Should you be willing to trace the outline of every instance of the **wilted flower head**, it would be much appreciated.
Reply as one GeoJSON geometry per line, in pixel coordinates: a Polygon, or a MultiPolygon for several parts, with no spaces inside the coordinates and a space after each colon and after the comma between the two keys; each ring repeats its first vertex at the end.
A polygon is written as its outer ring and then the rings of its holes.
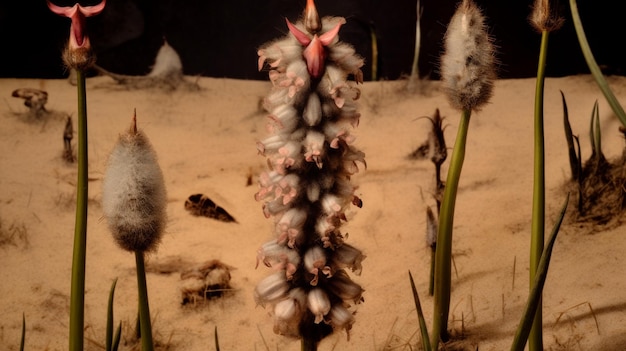
{"type": "Polygon", "coordinates": [[[349,330],[354,320],[354,306],[362,301],[363,290],[360,285],[352,281],[345,268],[359,274],[362,268],[363,252],[345,243],[340,226],[347,221],[345,212],[351,204],[363,205],[355,194],[356,186],[351,183],[351,176],[358,171],[357,163],[365,163],[364,154],[355,147],[351,132],[360,118],[355,101],[359,98],[361,92],[347,79],[351,74],[358,83],[363,79],[360,70],[364,60],[356,55],[352,47],[338,41],[338,33],[345,20],[341,18],[319,18],[312,0],[308,0],[302,21],[294,23],[287,21],[290,34],[259,49],[259,70],[267,66],[273,89],[265,100],[265,107],[270,113],[267,130],[271,135],[257,144],[258,152],[267,159],[269,169],[259,177],[259,190],[254,198],[263,202],[264,215],[274,218],[275,240],[263,245],[257,254],[257,260],[279,271],[260,282],[255,291],[255,298],[258,304],[268,304],[273,311],[275,332],[316,342],[336,329],[349,330]]]}
{"type": "Polygon", "coordinates": [[[106,4],[106,0],[102,0],[100,4],[92,6],[82,6],[77,3],[71,7],[60,7],[47,0],[47,5],[51,11],[59,15],[67,17],[71,19],[70,34],[68,44],[63,54],[63,58],[65,63],[68,67],[83,71],[91,67],[95,62],[95,57],[93,53],[88,35],[86,29],[86,17],[94,16],[100,13],[104,8],[106,4]]]}
{"type": "Polygon", "coordinates": [[[532,11],[529,19],[534,28],[539,32],[545,31],[550,32],[555,31],[561,28],[564,22],[564,18],[559,15],[558,10],[550,3],[555,0],[535,0],[534,2],[532,11]]]}

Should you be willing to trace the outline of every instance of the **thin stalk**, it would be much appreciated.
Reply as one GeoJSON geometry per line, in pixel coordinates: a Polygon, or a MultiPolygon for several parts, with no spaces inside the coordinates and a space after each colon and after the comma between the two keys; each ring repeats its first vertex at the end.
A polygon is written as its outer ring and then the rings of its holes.
{"type": "Polygon", "coordinates": [[[142,351],[153,351],[154,347],[152,336],[151,324],[147,288],[145,270],[144,256],[142,251],[135,251],[138,287],[139,303],[139,313],[141,337],[142,351]]]}
{"type": "Polygon", "coordinates": [[[78,109],[78,159],[77,194],[75,229],[73,252],[71,287],[70,314],[70,330],[69,351],[82,351],[84,345],[83,341],[84,333],[84,303],[87,229],[88,167],[87,132],[87,119],[85,79],[84,72],[76,69],[77,77],[78,109]]]}
{"type": "Polygon", "coordinates": [[[626,127],[626,113],[614,95],[596,62],[586,37],[579,14],[576,1],[574,0],[569,0],[570,8],[575,29],[582,52],[592,75],[593,75],[599,87],[603,93],[609,105],[620,120],[622,125],[626,127]]]}
{"type": "Polygon", "coordinates": [[[440,340],[446,341],[448,337],[447,325],[450,306],[451,276],[452,233],[456,198],[460,176],[464,160],[466,142],[471,114],[471,110],[463,110],[451,159],[439,217],[439,225],[436,250],[433,328],[431,339],[432,349],[437,350],[440,340]]]}
{"type": "Polygon", "coordinates": [[[518,326],[511,349],[511,351],[523,351],[530,332],[534,314],[538,311],[537,307],[540,302],[542,292],[547,276],[551,256],[556,239],[558,233],[564,217],[569,200],[569,194],[568,194],[557,221],[554,226],[547,244],[542,254],[537,271],[534,282],[531,283],[531,289],[523,317],[518,326]]]}
{"type": "MultiPolygon", "coordinates": [[[[544,104],[544,90],[545,70],[547,54],[549,31],[545,30],[542,33],[536,84],[534,115],[534,166],[533,199],[531,233],[530,256],[530,281],[531,287],[536,278],[537,270],[544,246],[545,216],[545,159],[544,136],[544,118],[543,114],[544,104]]],[[[541,298],[538,300],[537,309],[528,342],[530,351],[539,351],[543,350],[542,320],[542,307],[541,298]]]]}
{"type": "Polygon", "coordinates": [[[317,351],[318,341],[312,338],[304,337],[301,340],[301,351],[317,351]]]}
{"type": "Polygon", "coordinates": [[[420,0],[417,0],[416,7],[416,15],[417,13],[416,21],[415,40],[414,51],[414,55],[411,68],[411,73],[409,78],[408,89],[411,92],[415,90],[415,87],[419,78],[419,58],[421,39],[421,19],[422,9],[420,4],[420,0]]]}
{"type": "Polygon", "coordinates": [[[375,29],[373,25],[370,25],[370,30],[371,48],[372,52],[371,75],[371,80],[373,81],[377,81],[378,79],[378,49],[377,38],[375,29]]]}

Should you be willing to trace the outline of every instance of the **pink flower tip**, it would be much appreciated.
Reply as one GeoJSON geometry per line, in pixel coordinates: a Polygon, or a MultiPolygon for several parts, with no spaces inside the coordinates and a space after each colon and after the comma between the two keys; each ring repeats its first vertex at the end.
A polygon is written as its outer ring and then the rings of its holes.
{"type": "Polygon", "coordinates": [[[106,0],[102,0],[102,2],[93,6],[82,6],[77,3],[71,7],[62,7],[54,4],[48,0],[46,1],[49,8],[53,13],[70,18],[72,22],[70,32],[70,48],[81,48],[89,43],[85,28],[85,18],[97,15],[103,10],[106,4],[106,0]]]}

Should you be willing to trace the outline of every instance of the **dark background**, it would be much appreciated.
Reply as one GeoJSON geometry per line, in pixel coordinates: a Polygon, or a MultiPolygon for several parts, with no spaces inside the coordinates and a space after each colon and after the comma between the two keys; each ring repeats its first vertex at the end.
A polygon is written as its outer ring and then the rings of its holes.
{"type": "MultiPolygon", "coordinates": [[[[179,53],[186,74],[244,79],[267,79],[267,72],[257,72],[257,47],[286,33],[285,16],[293,21],[298,20],[306,0],[108,0],[105,10],[99,16],[87,18],[90,37],[100,66],[117,73],[140,75],[147,74],[164,39],[179,53]]],[[[415,0],[316,0],[320,16],[333,15],[346,17],[348,23],[339,31],[341,40],[352,44],[358,53],[367,59],[363,70],[366,80],[372,80],[371,32],[375,33],[379,50],[378,79],[397,79],[409,73],[413,57],[416,13],[415,0]]],[[[0,77],[37,78],[59,78],[67,76],[59,54],[68,39],[70,20],[49,11],[44,0],[0,0],[0,77]]],[[[489,28],[498,49],[499,78],[531,77],[535,75],[540,37],[527,22],[532,0],[475,0],[486,16],[489,28]]],[[[579,0],[578,5],[587,36],[597,61],[606,74],[626,75],[626,22],[624,18],[625,1],[601,0],[579,0]]],[[[439,79],[437,69],[445,28],[458,2],[450,0],[423,0],[422,41],[419,64],[421,76],[439,79]]],[[[555,77],[589,72],[580,50],[572,24],[568,1],[561,1],[559,6],[566,21],[564,27],[550,36],[547,75],[555,77]]],[[[57,5],[70,6],[76,1],[54,0],[57,5]]],[[[99,2],[90,0],[80,2],[86,6],[99,2]]]]}

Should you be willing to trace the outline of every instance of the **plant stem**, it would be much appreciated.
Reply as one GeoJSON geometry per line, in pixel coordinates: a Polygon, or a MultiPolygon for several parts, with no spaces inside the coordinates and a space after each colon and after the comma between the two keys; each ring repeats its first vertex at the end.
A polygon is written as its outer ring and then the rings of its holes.
{"type": "MultiPolygon", "coordinates": [[[[530,285],[532,290],[532,285],[535,280],[537,270],[544,246],[545,210],[545,161],[544,136],[543,107],[545,71],[548,43],[549,32],[544,30],[542,34],[537,75],[534,112],[534,165],[533,200],[531,232],[530,261],[530,285]]],[[[542,306],[541,299],[539,299],[535,316],[528,343],[530,351],[539,351],[543,350],[542,326],[542,306]]]]}
{"type": "Polygon", "coordinates": [[[135,253],[136,262],[139,303],[139,313],[141,337],[142,351],[152,351],[154,348],[152,337],[151,323],[148,298],[144,258],[143,252],[137,250],[135,253]]]}
{"type": "Polygon", "coordinates": [[[316,339],[308,337],[303,337],[301,340],[301,351],[317,351],[318,342],[316,339]]]}
{"type": "Polygon", "coordinates": [[[471,114],[471,110],[463,110],[451,159],[439,217],[439,225],[436,250],[434,302],[433,329],[431,340],[431,345],[433,350],[437,350],[440,339],[444,341],[448,339],[447,327],[450,304],[451,274],[452,235],[455,205],[458,186],[465,155],[465,147],[471,114]]]}
{"type": "Polygon", "coordinates": [[[575,29],[581,50],[589,68],[604,96],[614,112],[621,121],[622,125],[626,127],[626,113],[614,95],[596,62],[586,37],[579,14],[576,1],[574,0],[570,0],[570,8],[575,29]]]}
{"type": "Polygon", "coordinates": [[[422,9],[420,4],[420,0],[417,0],[416,7],[416,11],[417,15],[416,19],[415,42],[414,51],[414,55],[411,68],[411,73],[409,78],[408,89],[411,92],[415,90],[415,87],[419,78],[419,58],[421,38],[421,25],[420,27],[421,19],[421,15],[422,9]]]}
{"type": "Polygon", "coordinates": [[[76,215],[73,253],[71,287],[70,316],[70,332],[69,351],[83,351],[84,321],[84,302],[85,280],[86,250],[87,216],[88,180],[87,181],[88,169],[87,128],[86,93],[84,73],[77,69],[78,117],[78,169],[76,215]]]}

